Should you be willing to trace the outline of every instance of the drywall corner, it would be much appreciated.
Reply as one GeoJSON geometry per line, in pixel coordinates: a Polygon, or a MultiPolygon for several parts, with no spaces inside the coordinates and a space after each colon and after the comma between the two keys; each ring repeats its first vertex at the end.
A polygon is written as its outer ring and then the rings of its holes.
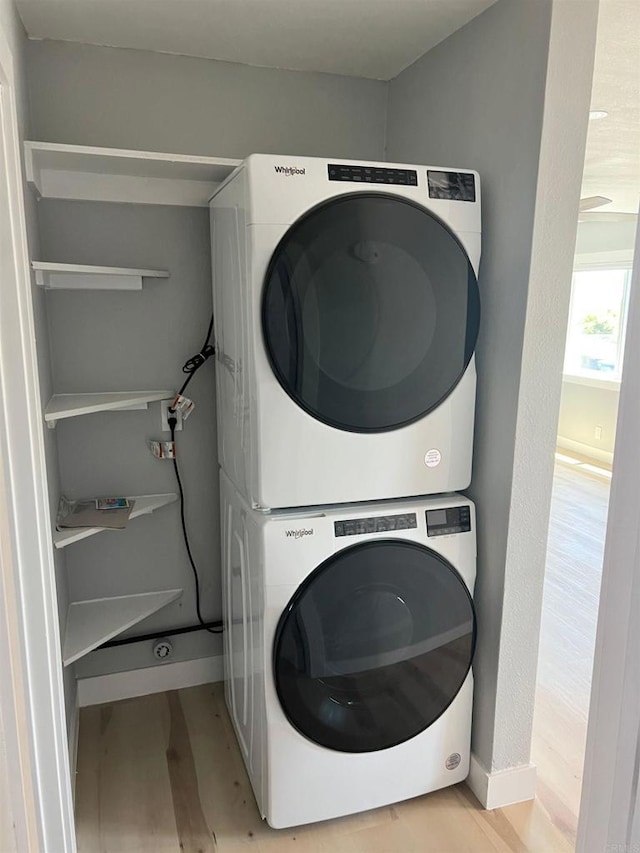
{"type": "Polygon", "coordinates": [[[538,647],[558,416],[580,192],[585,151],[597,27],[598,0],[585,0],[579,5],[555,0],[553,5],[536,200],[515,437],[513,475],[503,603],[503,612],[491,770],[498,770],[529,761],[536,683],[538,647]]]}

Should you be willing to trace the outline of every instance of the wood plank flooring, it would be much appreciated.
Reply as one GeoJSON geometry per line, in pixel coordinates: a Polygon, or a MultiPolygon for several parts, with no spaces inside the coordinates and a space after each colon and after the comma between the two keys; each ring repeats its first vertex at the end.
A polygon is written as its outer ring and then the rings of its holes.
{"type": "Polygon", "coordinates": [[[399,804],[348,817],[288,830],[271,830],[260,818],[224,704],[222,684],[214,684],[82,709],[76,797],[76,819],[79,853],[278,853],[289,849],[304,853],[529,853],[568,853],[572,847],[555,828],[538,803],[526,803],[490,812],[484,811],[464,784],[399,804]]]}
{"type": "Polygon", "coordinates": [[[538,767],[537,796],[554,823],[571,843],[575,843],[579,810],[601,575],[610,482],[579,467],[558,462],[555,469],[544,594],[532,751],[532,760],[538,767]]]}

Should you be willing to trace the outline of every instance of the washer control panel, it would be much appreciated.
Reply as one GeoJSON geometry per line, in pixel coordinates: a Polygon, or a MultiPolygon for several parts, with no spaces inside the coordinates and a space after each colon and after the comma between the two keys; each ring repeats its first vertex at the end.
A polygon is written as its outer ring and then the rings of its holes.
{"type": "Polygon", "coordinates": [[[418,186],[417,171],[409,169],[400,169],[380,167],[337,164],[328,164],[328,177],[330,181],[346,181],[363,183],[392,184],[399,185],[418,186]]]}
{"type": "Polygon", "coordinates": [[[417,517],[415,512],[402,514],[390,515],[344,520],[334,522],[335,537],[350,536],[417,528],[417,517]]]}
{"type": "Polygon", "coordinates": [[[426,510],[427,535],[431,537],[447,535],[467,532],[471,530],[471,511],[469,505],[465,505],[446,509],[426,510]]]}

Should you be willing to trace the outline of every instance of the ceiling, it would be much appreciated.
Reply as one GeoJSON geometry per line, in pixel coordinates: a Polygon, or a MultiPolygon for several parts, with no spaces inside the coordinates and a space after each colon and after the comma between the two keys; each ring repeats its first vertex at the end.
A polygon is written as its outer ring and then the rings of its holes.
{"type": "Polygon", "coordinates": [[[589,122],[582,192],[582,197],[601,195],[612,199],[612,203],[600,207],[586,218],[601,218],[603,214],[618,213],[637,214],[640,197],[640,2],[636,0],[601,0],[600,5],[591,108],[609,112],[607,117],[589,122]]]}
{"type": "Polygon", "coordinates": [[[331,73],[385,80],[391,79],[431,48],[493,4],[494,0],[17,0],[18,9],[29,36],[127,48],[134,48],[222,60],[260,66],[331,73]]]}

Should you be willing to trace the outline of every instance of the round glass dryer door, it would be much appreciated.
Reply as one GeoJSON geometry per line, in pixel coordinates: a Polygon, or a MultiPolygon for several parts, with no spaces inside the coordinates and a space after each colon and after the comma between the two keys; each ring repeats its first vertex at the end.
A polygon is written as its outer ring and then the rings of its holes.
{"type": "Polygon", "coordinates": [[[262,307],[263,334],[268,356],[277,379],[293,400],[313,417],[336,428],[356,432],[380,432],[402,427],[428,414],[448,396],[460,380],[474,352],[479,326],[479,294],[475,274],[463,247],[438,218],[412,202],[384,194],[366,192],[334,198],[311,211],[292,226],[276,248],[266,275],[262,307]]]}
{"type": "Polygon", "coordinates": [[[440,717],[456,696],[469,672],[475,647],[475,615],[472,601],[464,582],[452,565],[427,547],[403,540],[380,540],[356,545],[337,553],[319,566],[299,588],[281,617],[276,633],[273,663],[276,689],[283,710],[292,725],[310,740],[333,750],[358,753],[386,749],[413,738],[440,717]]]}

